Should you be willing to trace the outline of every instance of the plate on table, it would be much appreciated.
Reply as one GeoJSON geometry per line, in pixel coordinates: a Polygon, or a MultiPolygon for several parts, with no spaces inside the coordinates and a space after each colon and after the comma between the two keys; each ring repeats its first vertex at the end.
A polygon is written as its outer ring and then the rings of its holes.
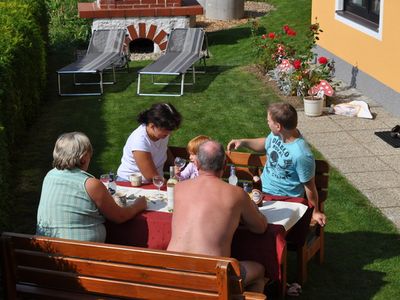
{"type": "Polygon", "coordinates": [[[139,195],[129,195],[127,198],[127,204],[128,206],[133,204],[138,197],[144,196],[147,202],[147,210],[158,211],[168,211],[167,206],[167,201],[163,199],[158,199],[155,197],[154,196],[150,198],[148,196],[137,194],[139,195]]]}
{"type": "Polygon", "coordinates": [[[158,190],[150,189],[133,188],[129,187],[117,186],[118,192],[125,193],[126,195],[127,205],[132,205],[138,197],[143,196],[146,198],[148,207],[147,210],[163,211],[167,211],[167,195],[166,191],[160,191],[161,199],[158,199],[158,190]]]}

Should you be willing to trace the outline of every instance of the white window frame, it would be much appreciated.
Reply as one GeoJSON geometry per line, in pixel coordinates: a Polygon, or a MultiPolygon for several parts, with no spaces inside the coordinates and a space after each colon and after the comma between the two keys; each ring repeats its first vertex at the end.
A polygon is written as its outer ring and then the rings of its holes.
{"type": "MultiPolygon", "coordinates": [[[[362,25],[349,19],[344,16],[340,15],[335,12],[335,20],[336,20],[345,24],[355,29],[368,35],[381,41],[382,41],[382,36],[383,20],[384,14],[383,16],[384,8],[384,0],[381,0],[380,3],[379,24],[378,31],[373,30],[362,25]]],[[[336,0],[335,7],[335,11],[343,11],[344,7],[344,0],[336,0]]]]}

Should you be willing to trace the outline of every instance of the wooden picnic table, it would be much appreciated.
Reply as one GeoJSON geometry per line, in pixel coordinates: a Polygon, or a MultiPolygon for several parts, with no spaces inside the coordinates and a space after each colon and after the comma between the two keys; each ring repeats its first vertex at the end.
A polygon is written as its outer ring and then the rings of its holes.
{"type": "MultiPolygon", "coordinates": [[[[270,224],[267,229],[263,234],[255,234],[243,227],[239,226],[234,235],[232,243],[232,257],[242,260],[252,260],[263,264],[266,270],[265,276],[270,279],[278,281],[282,294],[286,285],[286,237],[288,233],[282,225],[270,224]]],[[[106,243],[125,245],[155,249],[165,250],[169,243],[171,236],[171,230],[172,214],[167,212],[153,211],[146,210],[127,222],[120,224],[113,223],[109,221],[106,222],[107,234],[106,243]]],[[[307,224],[307,226],[294,226],[292,229],[296,236],[306,236],[300,232],[307,230],[311,214],[309,209],[297,224],[307,224]]],[[[302,198],[276,197],[265,196],[263,200],[279,200],[307,204],[306,200],[302,198]]],[[[154,185],[148,184],[140,187],[147,189],[155,189],[154,185]]],[[[118,182],[118,185],[125,186],[130,186],[130,182],[118,182]]]]}

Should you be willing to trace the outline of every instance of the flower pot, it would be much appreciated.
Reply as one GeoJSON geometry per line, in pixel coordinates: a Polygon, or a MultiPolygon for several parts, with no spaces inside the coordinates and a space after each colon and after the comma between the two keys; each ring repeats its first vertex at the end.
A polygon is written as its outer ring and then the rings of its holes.
{"type": "Polygon", "coordinates": [[[324,98],[320,98],[308,96],[303,98],[304,104],[304,112],[306,116],[310,116],[313,117],[322,115],[323,108],[324,104],[324,98]]]}

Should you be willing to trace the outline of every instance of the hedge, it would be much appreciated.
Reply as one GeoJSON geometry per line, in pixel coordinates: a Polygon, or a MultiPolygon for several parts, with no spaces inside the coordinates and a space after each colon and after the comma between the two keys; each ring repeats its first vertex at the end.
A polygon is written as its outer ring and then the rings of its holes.
{"type": "Polygon", "coordinates": [[[9,199],[8,184],[7,180],[8,176],[7,177],[8,172],[5,170],[9,170],[8,154],[5,137],[4,131],[4,127],[0,125],[0,189],[2,196],[0,199],[0,228],[6,228],[7,224],[9,224],[10,218],[8,211],[9,211],[9,202],[6,200],[9,199]]]}
{"type": "MultiPolygon", "coordinates": [[[[8,197],[4,196],[8,190],[9,167],[8,162],[16,143],[36,116],[40,107],[46,84],[46,50],[45,45],[47,38],[47,26],[48,18],[45,0],[10,0],[4,1],[0,0],[0,158],[0,188],[3,197],[0,198],[0,209],[7,205],[8,197]]],[[[0,226],[4,221],[0,220],[0,226]]],[[[4,218],[1,213],[0,218],[4,218]]]]}

